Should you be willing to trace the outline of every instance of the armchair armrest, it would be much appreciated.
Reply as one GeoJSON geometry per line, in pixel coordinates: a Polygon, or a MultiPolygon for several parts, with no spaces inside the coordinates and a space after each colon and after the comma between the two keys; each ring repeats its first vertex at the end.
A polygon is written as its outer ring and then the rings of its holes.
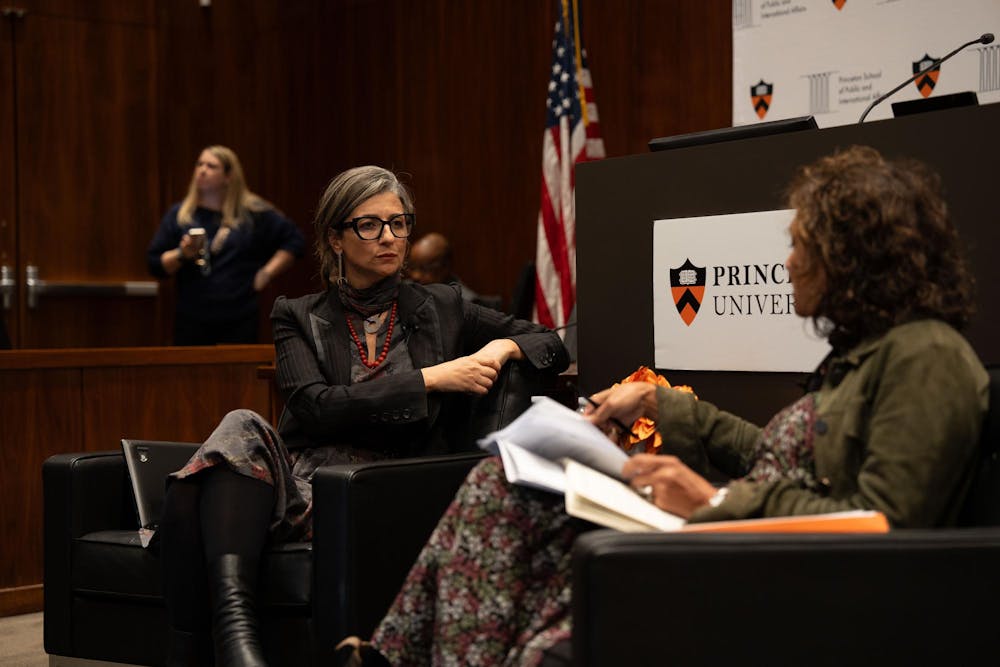
{"type": "Polygon", "coordinates": [[[46,525],[56,526],[61,520],[66,534],[74,538],[97,530],[138,528],[134,499],[128,480],[127,471],[121,450],[60,454],[49,457],[42,466],[46,525]]]}
{"type": "Polygon", "coordinates": [[[485,455],[477,452],[453,455],[320,467],[313,479],[314,523],[314,610],[318,632],[329,634],[330,647],[346,635],[369,636],[390,606],[412,564],[467,474],[485,455]]]}
{"type": "Polygon", "coordinates": [[[573,550],[573,656],[576,665],[655,664],[714,665],[750,661],[771,664],[972,664],[1000,649],[993,611],[1000,580],[996,564],[1000,558],[1000,528],[904,530],[879,535],[673,534],[625,534],[603,530],[580,536],[573,550]]]}
{"type": "Polygon", "coordinates": [[[133,498],[128,484],[124,458],[121,451],[105,451],[53,455],[42,466],[44,510],[44,570],[45,646],[48,653],[71,654],[71,559],[74,539],[91,532],[108,529],[137,528],[133,498]]]}
{"type": "Polygon", "coordinates": [[[530,406],[532,396],[545,395],[574,408],[576,399],[575,390],[560,375],[549,370],[538,370],[527,361],[510,361],[502,367],[492,390],[484,396],[476,398],[471,410],[468,430],[470,443],[474,446],[475,440],[506,426],[530,406]]]}

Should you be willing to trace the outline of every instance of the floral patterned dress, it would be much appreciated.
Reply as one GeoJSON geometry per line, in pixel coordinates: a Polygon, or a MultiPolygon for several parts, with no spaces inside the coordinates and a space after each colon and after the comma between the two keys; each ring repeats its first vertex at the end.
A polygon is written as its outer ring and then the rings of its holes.
{"type": "MultiPolygon", "coordinates": [[[[491,457],[477,465],[470,473],[418,557],[394,603],[372,637],[372,644],[396,667],[427,665],[446,667],[468,665],[538,665],[546,650],[571,635],[571,547],[578,534],[595,526],[568,516],[560,496],[506,483],[500,459],[491,457]]],[[[808,488],[816,486],[813,450],[813,431],[816,420],[816,394],[808,394],[772,418],[757,445],[757,456],[745,478],[757,481],[792,478],[808,488]]]]}

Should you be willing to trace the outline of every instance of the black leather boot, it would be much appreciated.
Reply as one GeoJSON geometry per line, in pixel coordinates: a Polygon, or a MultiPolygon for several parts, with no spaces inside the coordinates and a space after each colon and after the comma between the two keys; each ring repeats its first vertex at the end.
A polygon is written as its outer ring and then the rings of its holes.
{"type": "Polygon", "coordinates": [[[215,651],[215,664],[219,667],[267,667],[260,644],[255,599],[256,577],[257,571],[256,564],[251,565],[244,557],[234,554],[224,554],[208,564],[208,575],[212,613],[212,622],[215,651]]]}
{"type": "Polygon", "coordinates": [[[210,667],[213,663],[209,639],[205,633],[183,631],[170,628],[168,639],[168,651],[166,667],[210,667]]]}

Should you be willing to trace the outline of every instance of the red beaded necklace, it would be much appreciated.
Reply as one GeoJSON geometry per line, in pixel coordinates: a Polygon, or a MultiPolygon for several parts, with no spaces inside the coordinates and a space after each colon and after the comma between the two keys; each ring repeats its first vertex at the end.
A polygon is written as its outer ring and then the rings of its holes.
{"type": "Polygon", "coordinates": [[[350,319],[350,316],[345,313],[345,317],[352,338],[358,349],[362,363],[370,369],[375,369],[384,361],[387,356],[392,336],[397,309],[397,303],[394,302],[390,313],[387,334],[380,354],[373,363],[369,361],[365,348],[360,339],[350,319]]]}

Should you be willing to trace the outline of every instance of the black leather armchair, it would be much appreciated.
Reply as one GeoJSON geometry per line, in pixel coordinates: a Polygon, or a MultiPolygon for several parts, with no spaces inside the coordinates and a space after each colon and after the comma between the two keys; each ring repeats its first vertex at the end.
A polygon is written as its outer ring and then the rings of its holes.
{"type": "Polygon", "coordinates": [[[602,530],[583,535],[573,547],[573,663],[581,666],[619,664],[721,665],[725,664],[812,665],[978,664],[992,661],[1000,652],[994,613],[1000,578],[996,565],[1000,558],[1000,369],[991,368],[991,406],[983,434],[980,469],[963,510],[962,529],[900,530],[881,535],[676,534],[626,534],[602,530]]]}
{"type": "MultiPolygon", "coordinates": [[[[527,407],[533,393],[561,394],[557,379],[523,364],[507,364],[494,390],[472,406],[468,428],[469,453],[335,467],[319,470],[314,477],[314,542],[276,545],[269,549],[262,564],[260,604],[265,652],[273,665],[329,665],[334,644],[346,634],[368,634],[386,611],[414,559],[468,471],[484,456],[474,449],[474,438],[506,424],[527,407]]],[[[134,501],[121,451],[55,455],[43,465],[44,501],[44,643],[47,654],[155,666],[164,664],[166,649],[166,620],[158,556],[139,545],[134,501]]]]}

